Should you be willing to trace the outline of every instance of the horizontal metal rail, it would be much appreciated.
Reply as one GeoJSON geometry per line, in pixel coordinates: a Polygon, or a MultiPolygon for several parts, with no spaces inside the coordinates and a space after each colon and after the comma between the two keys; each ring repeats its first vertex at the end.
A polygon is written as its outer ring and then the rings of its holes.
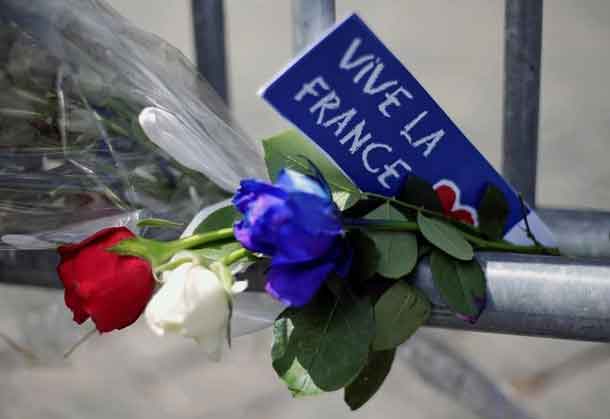
{"type": "MultiPolygon", "coordinates": [[[[444,304],[436,290],[428,264],[423,262],[414,276],[415,284],[426,293],[435,305],[429,326],[478,331],[608,342],[610,338],[610,263],[588,259],[578,259],[567,257],[549,257],[525,255],[480,253],[478,257],[485,269],[488,281],[488,305],[477,325],[470,325],[456,318],[444,304]]],[[[609,254],[610,214],[599,212],[584,212],[564,210],[542,210],[542,217],[554,227],[563,225],[562,229],[554,228],[562,246],[573,248],[584,254],[588,250],[598,256],[609,254]]],[[[54,269],[58,256],[52,251],[5,251],[0,253],[0,283],[55,288],[62,288],[54,269]]],[[[243,333],[268,326],[280,307],[258,293],[248,293],[237,306],[236,314],[250,323],[235,326],[243,333]]],[[[252,283],[254,290],[262,291],[262,277],[252,283]]]]}
{"type": "Polygon", "coordinates": [[[580,210],[549,208],[540,208],[536,211],[552,231],[562,252],[567,255],[574,256],[600,258],[610,258],[610,213],[605,211],[589,210],[580,210]]]}
{"type": "Polygon", "coordinates": [[[429,322],[430,326],[477,331],[571,339],[590,341],[610,342],[610,265],[588,260],[525,255],[483,254],[477,256],[484,267],[488,283],[488,304],[476,325],[471,325],[455,317],[442,301],[433,283],[432,275],[428,264],[420,264],[415,279],[415,284],[425,292],[434,304],[434,310],[429,322]]]}
{"type": "MultiPolygon", "coordinates": [[[[592,261],[557,257],[487,253],[476,255],[485,270],[488,284],[487,306],[478,322],[472,325],[456,317],[443,301],[434,284],[429,264],[425,261],[419,265],[412,279],[413,283],[425,293],[434,305],[427,326],[483,332],[489,332],[591,341],[610,342],[610,265],[592,261]]],[[[280,304],[256,291],[240,295],[235,308],[236,320],[233,326],[237,335],[244,334],[268,327],[283,308],[280,304]]],[[[261,272],[252,272],[248,275],[251,290],[262,291],[264,286],[261,272]]]]}

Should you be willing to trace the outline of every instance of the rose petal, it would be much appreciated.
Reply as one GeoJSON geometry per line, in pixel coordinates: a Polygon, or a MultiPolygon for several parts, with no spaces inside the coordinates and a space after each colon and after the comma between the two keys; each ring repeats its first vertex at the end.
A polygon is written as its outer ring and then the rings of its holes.
{"type": "Polygon", "coordinates": [[[65,257],[60,263],[56,269],[65,289],[64,296],[65,304],[73,313],[73,318],[76,323],[81,324],[85,322],[89,317],[88,313],[84,310],[82,302],[78,294],[78,283],[74,275],[73,264],[73,257],[65,257]]]}
{"type": "Polygon", "coordinates": [[[154,287],[154,277],[149,263],[139,258],[111,253],[108,249],[123,240],[135,237],[127,228],[110,228],[99,232],[77,244],[59,247],[61,261],[58,267],[58,272],[65,288],[65,300],[68,307],[73,311],[75,321],[82,322],[90,316],[101,333],[126,327],[135,322],[144,309],[152,294],[154,287]]]}
{"type": "Polygon", "coordinates": [[[112,269],[105,269],[102,274],[98,273],[91,281],[83,281],[83,288],[92,287],[87,296],[83,298],[85,309],[89,313],[97,328],[101,333],[124,328],[134,323],[144,310],[153,293],[154,287],[154,281],[150,265],[146,262],[138,258],[126,256],[122,256],[116,260],[106,262],[114,265],[112,269]]]}
{"type": "Polygon", "coordinates": [[[267,275],[266,291],[275,298],[288,306],[299,307],[308,303],[318,291],[329,275],[334,269],[334,264],[329,262],[323,264],[310,266],[306,264],[294,265],[282,265],[274,266],[272,265],[267,275]]]}
{"type": "Polygon", "coordinates": [[[240,186],[236,192],[232,201],[239,211],[245,214],[250,210],[250,206],[262,195],[274,196],[280,198],[285,197],[286,193],[279,188],[270,184],[253,179],[246,179],[241,181],[240,186]]]}
{"type": "Polygon", "coordinates": [[[280,171],[276,184],[278,186],[287,192],[291,193],[296,192],[314,195],[322,199],[327,202],[331,202],[332,198],[326,191],[322,184],[316,179],[296,171],[288,169],[284,169],[280,171]]]}
{"type": "MultiPolygon", "coordinates": [[[[234,233],[237,240],[250,251],[262,253],[269,255],[274,255],[278,244],[276,238],[277,230],[287,223],[293,216],[289,209],[281,202],[277,203],[272,201],[260,200],[272,204],[264,209],[256,209],[254,218],[251,212],[245,214],[244,219],[236,223],[234,227],[234,233]]],[[[253,203],[253,207],[259,205],[253,203]]]]}

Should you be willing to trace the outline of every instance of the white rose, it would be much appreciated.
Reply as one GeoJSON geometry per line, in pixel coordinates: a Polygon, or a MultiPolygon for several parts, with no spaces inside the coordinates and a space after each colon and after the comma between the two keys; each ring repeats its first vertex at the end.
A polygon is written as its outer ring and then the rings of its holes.
{"type": "MultiPolygon", "coordinates": [[[[234,284],[233,278],[227,267],[217,264],[211,267],[214,271],[193,262],[187,262],[172,270],[162,274],[163,285],[150,301],[145,312],[146,321],[153,332],[160,336],[171,333],[178,334],[192,338],[202,345],[212,359],[218,360],[225,344],[228,340],[228,329],[230,320],[232,295],[245,289],[244,282],[234,284]]],[[[175,259],[184,258],[184,254],[176,255],[175,259]]]]}

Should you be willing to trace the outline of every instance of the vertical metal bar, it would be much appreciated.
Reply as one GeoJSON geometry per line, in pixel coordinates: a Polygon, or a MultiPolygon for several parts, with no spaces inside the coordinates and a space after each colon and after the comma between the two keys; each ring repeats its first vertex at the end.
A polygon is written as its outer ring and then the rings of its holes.
{"type": "Polygon", "coordinates": [[[226,56],[225,28],[223,0],[192,0],[192,9],[194,25],[194,35],[197,63],[199,70],[219,95],[228,103],[228,86],[226,56]]]}
{"type": "Polygon", "coordinates": [[[530,205],[535,206],[535,196],[537,169],[540,81],[541,46],[543,11],[543,0],[506,0],[505,23],[505,59],[503,145],[503,172],[507,179],[523,196],[530,205]]]}
{"type": "Polygon", "coordinates": [[[335,22],[335,0],[293,0],[292,5],[294,33],[293,42],[295,54],[299,52],[312,42],[324,31],[335,22]]]}

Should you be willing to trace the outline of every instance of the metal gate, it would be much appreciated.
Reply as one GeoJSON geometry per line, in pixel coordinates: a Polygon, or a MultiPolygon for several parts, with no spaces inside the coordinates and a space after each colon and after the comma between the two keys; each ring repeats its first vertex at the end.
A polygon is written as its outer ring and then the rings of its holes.
{"type": "MultiPolygon", "coordinates": [[[[563,252],[571,257],[554,258],[524,255],[488,254],[479,256],[487,272],[489,296],[487,309],[477,324],[472,326],[456,319],[442,303],[432,284],[430,269],[423,263],[414,279],[428,294],[435,306],[429,325],[443,327],[606,342],[610,342],[610,212],[538,208],[539,213],[553,231],[563,252]],[[593,257],[609,259],[595,261],[593,257]]],[[[535,205],[536,192],[543,0],[506,0],[505,29],[503,144],[502,173],[530,204],[535,205]]],[[[228,100],[228,93],[223,0],[192,0],[196,49],[200,71],[222,97],[228,100]]],[[[335,0],[292,0],[294,51],[298,52],[335,21],[335,0]]],[[[0,264],[0,282],[58,288],[59,284],[48,258],[38,266],[25,263],[22,254],[13,253],[10,265],[19,266],[19,272],[5,275],[9,268],[4,261],[0,264]]]]}

